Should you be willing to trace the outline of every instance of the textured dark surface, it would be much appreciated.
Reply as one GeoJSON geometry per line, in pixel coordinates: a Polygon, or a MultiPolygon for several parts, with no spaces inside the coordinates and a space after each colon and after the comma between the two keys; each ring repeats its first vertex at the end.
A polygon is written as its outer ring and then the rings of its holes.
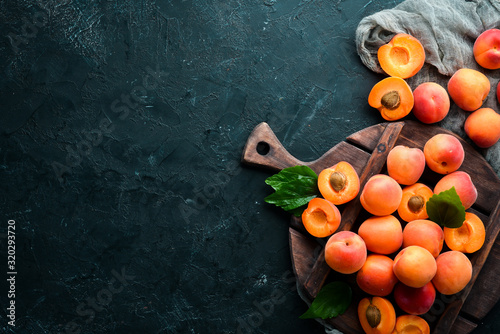
{"type": "MultiPolygon", "coordinates": [[[[319,1],[271,0],[249,1],[21,1],[0,1],[0,194],[2,271],[6,272],[7,220],[16,220],[16,327],[0,324],[4,333],[323,333],[323,327],[313,320],[297,319],[307,308],[294,289],[288,241],[288,215],[262,202],[271,191],[263,182],[270,172],[241,166],[240,158],[244,143],[254,126],[265,120],[287,149],[300,160],[313,160],[352,133],[383,120],[365,103],[369,90],[381,77],[362,66],[354,47],[354,32],[361,17],[392,7],[401,1],[319,1]]],[[[500,327],[494,309],[477,333],[497,332],[500,327]]],[[[0,298],[5,315],[7,287],[2,279],[0,298]]]]}

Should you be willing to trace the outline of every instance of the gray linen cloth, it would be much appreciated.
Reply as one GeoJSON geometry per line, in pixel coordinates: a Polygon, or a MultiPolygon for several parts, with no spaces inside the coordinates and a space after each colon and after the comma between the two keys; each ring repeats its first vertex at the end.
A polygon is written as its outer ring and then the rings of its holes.
{"type": "MultiPolygon", "coordinates": [[[[449,79],[459,68],[471,68],[483,72],[491,81],[491,92],[482,107],[489,107],[500,113],[500,106],[496,97],[496,90],[500,75],[500,70],[487,70],[480,67],[476,62],[473,55],[473,45],[475,40],[483,31],[493,28],[500,28],[500,0],[406,0],[393,8],[381,11],[361,19],[356,31],[356,44],[357,50],[363,64],[374,72],[383,73],[377,59],[377,51],[380,46],[388,42],[397,33],[407,33],[417,38],[423,44],[426,54],[426,61],[423,68],[413,77],[406,80],[413,90],[422,82],[431,81],[439,83],[446,88],[449,79]]],[[[444,128],[450,130],[470,142],[465,133],[463,127],[466,117],[471,113],[459,109],[453,102],[447,118],[437,124],[444,128]]],[[[478,149],[500,177],[500,142],[492,147],[487,149],[478,149]]]]}

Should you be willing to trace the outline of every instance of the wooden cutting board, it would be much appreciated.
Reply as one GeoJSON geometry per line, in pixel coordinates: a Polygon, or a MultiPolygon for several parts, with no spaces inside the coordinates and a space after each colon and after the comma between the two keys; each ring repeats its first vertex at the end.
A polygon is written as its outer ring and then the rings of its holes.
{"type": "MultiPolygon", "coordinates": [[[[471,145],[460,138],[465,151],[465,159],[460,169],[469,173],[478,191],[477,201],[469,211],[476,213],[484,222],[486,229],[486,242],[479,251],[469,256],[473,266],[473,276],[468,286],[460,293],[450,296],[437,294],[435,303],[429,312],[423,316],[429,323],[433,334],[469,334],[500,298],[500,286],[497,282],[500,272],[500,243],[497,239],[500,228],[500,180],[489,164],[471,145]]],[[[422,149],[428,139],[438,133],[454,134],[435,125],[426,125],[412,121],[384,123],[372,126],[355,133],[336,145],[315,161],[307,162],[300,161],[291,155],[283,146],[267,123],[262,123],[255,127],[248,139],[242,155],[242,162],[251,166],[267,168],[276,172],[284,168],[299,165],[306,165],[312,168],[316,173],[343,160],[352,164],[360,176],[361,188],[372,175],[385,172],[385,163],[388,152],[396,145],[405,145],[422,149]]],[[[297,284],[308,304],[312,301],[325,282],[336,280],[348,281],[353,289],[353,303],[343,315],[326,321],[331,325],[344,333],[363,333],[357,317],[357,305],[360,299],[366,295],[355,285],[355,275],[342,275],[331,270],[325,263],[323,251],[327,238],[320,239],[310,236],[305,230],[300,219],[292,216],[289,229],[290,250],[293,269],[297,280],[297,284]]],[[[369,217],[360,204],[359,195],[353,201],[339,207],[343,216],[339,230],[351,230],[356,232],[362,221],[369,217]]],[[[432,188],[442,176],[426,168],[420,181],[432,188]]],[[[392,299],[398,314],[401,312],[392,299]]]]}

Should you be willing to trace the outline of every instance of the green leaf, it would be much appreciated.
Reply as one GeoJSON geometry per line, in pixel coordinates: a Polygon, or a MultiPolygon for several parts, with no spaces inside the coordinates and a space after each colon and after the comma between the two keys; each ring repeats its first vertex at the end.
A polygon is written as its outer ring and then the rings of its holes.
{"type": "Polygon", "coordinates": [[[296,216],[300,216],[310,200],[320,195],[317,185],[318,176],[312,169],[306,166],[295,166],[293,167],[285,168],[278,173],[266,179],[265,182],[273,188],[275,192],[265,198],[266,202],[280,207],[296,216]]]}
{"type": "Polygon", "coordinates": [[[303,319],[319,318],[324,319],[335,317],[344,313],[350,305],[352,298],[352,291],[350,287],[346,282],[336,281],[323,286],[307,311],[298,318],[303,319]]]}
{"type": "Polygon", "coordinates": [[[455,186],[450,189],[433,195],[426,203],[426,208],[429,219],[442,226],[453,228],[457,228],[461,226],[465,220],[465,209],[456,191],[455,186]]]}

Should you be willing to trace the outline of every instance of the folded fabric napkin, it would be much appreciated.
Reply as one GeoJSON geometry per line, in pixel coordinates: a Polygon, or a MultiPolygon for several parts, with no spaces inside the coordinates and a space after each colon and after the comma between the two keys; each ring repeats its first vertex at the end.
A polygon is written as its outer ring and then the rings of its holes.
{"type": "MultiPolygon", "coordinates": [[[[500,76],[500,70],[486,70],[480,67],[476,62],[473,55],[473,45],[475,40],[483,31],[493,28],[500,28],[500,0],[406,0],[393,8],[375,13],[362,19],[359,24],[356,31],[356,44],[357,50],[363,64],[374,72],[383,73],[377,59],[377,51],[380,46],[387,43],[396,33],[407,33],[417,38],[423,44],[426,54],[426,62],[421,70],[413,77],[406,80],[413,90],[422,82],[431,81],[437,82],[446,88],[449,79],[459,68],[471,68],[483,72],[491,81],[491,91],[483,106],[492,108],[500,113],[500,106],[495,95],[500,76]]],[[[466,139],[463,127],[466,117],[471,113],[465,112],[452,103],[449,115],[438,124],[466,139]]],[[[500,177],[500,142],[492,147],[481,152],[500,177]]]]}

